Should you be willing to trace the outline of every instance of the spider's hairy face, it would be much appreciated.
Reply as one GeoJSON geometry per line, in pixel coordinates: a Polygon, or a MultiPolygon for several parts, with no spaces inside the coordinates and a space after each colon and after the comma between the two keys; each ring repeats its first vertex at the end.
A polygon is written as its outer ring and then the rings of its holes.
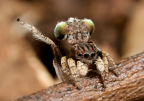
{"type": "Polygon", "coordinates": [[[93,42],[89,42],[87,43],[81,43],[74,45],[71,49],[71,54],[70,52],[71,57],[72,57],[77,60],[79,60],[84,63],[88,64],[92,64],[95,60],[96,62],[96,58],[99,56],[97,55],[102,56],[98,48],[96,47],[95,46],[93,42]]]}
{"type": "Polygon", "coordinates": [[[67,40],[67,41],[72,47],[72,56],[77,59],[79,60],[83,58],[79,58],[82,56],[81,55],[84,57],[83,60],[90,60],[96,56],[96,52],[94,50],[96,49],[89,43],[88,42],[88,41],[91,35],[93,34],[94,30],[94,26],[93,22],[89,19],[84,19],[82,20],[74,18],[69,18],[68,21],[64,22],[61,22],[57,24],[55,29],[54,32],[56,38],[60,40],[67,40]]]}

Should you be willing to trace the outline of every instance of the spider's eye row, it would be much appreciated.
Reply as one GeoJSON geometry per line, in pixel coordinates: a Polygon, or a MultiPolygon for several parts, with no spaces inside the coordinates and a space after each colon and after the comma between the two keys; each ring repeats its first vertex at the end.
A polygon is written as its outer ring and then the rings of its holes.
{"type": "Polygon", "coordinates": [[[65,22],[61,22],[57,24],[55,30],[54,29],[54,34],[57,39],[62,40],[65,36],[66,23],[65,22]]]}
{"type": "Polygon", "coordinates": [[[90,37],[94,32],[95,27],[93,22],[89,19],[84,19],[84,23],[85,22],[87,27],[90,34],[90,37]]]}
{"type": "MultiPolygon", "coordinates": [[[[82,57],[87,58],[90,56],[89,53],[86,53],[83,55],[80,53],[79,52],[78,56],[84,56],[82,57]]],[[[92,59],[94,57],[96,53],[94,52],[92,52],[91,55],[92,59]]]]}

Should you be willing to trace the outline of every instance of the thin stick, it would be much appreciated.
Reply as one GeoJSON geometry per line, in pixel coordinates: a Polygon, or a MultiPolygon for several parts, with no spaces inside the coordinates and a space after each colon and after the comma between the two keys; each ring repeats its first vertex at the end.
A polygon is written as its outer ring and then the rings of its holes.
{"type": "Polygon", "coordinates": [[[117,67],[120,74],[117,76],[116,77],[113,73],[109,73],[108,82],[107,86],[105,90],[106,91],[102,91],[102,85],[99,75],[98,77],[88,78],[81,78],[80,81],[82,89],[80,90],[79,90],[74,86],[72,84],[66,83],[61,83],[45,89],[30,95],[26,96],[24,96],[14,101],[58,101],[131,101],[140,97],[144,97],[144,53],[142,53],[137,55],[121,60],[117,67]]]}

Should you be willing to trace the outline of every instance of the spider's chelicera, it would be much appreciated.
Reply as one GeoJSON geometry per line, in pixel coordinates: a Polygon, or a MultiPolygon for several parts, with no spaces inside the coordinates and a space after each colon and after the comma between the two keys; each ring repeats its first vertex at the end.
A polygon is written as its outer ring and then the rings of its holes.
{"type": "Polygon", "coordinates": [[[59,49],[52,40],[45,36],[33,26],[30,25],[24,22],[20,21],[19,17],[17,20],[21,24],[27,29],[31,31],[33,33],[34,37],[50,45],[53,50],[55,57],[53,61],[53,65],[57,74],[58,78],[63,82],[67,82],[71,80],[73,81],[76,86],[78,86],[79,90],[81,88],[81,84],[79,82],[80,77],[83,77],[87,76],[88,73],[91,69],[91,71],[95,71],[99,74],[101,75],[102,83],[103,81],[103,85],[104,89],[106,87],[107,79],[109,71],[108,64],[109,63],[113,65],[114,69],[113,71],[115,75],[118,75],[119,74],[116,68],[116,66],[113,60],[109,55],[108,53],[99,49],[94,42],[89,39],[92,35],[95,29],[94,24],[90,19],[83,19],[69,18],[68,21],[63,22],[59,22],[56,26],[54,33],[55,37],[60,40],[67,40],[68,42],[71,46],[71,50],[69,56],[62,56],[60,51],[59,49]]]}

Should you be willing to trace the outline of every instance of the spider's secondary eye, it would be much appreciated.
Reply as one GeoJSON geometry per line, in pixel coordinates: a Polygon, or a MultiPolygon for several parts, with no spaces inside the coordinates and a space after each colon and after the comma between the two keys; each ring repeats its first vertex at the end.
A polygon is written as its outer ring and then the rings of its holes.
{"type": "Polygon", "coordinates": [[[78,56],[82,56],[81,52],[79,55],[78,53],[78,56]]]}
{"type": "Polygon", "coordinates": [[[86,52],[84,55],[84,58],[88,58],[89,56],[88,52],[87,54],[86,52]]]}
{"type": "Polygon", "coordinates": [[[91,57],[94,57],[95,56],[95,52],[92,52],[91,55],[91,57]]]}
{"type": "Polygon", "coordinates": [[[90,37],[94,32],[95,27],[93,22],[89,19],[86,19],[84,20],[87,26],[88,30],[90,34],[90,37]]]}
{"type": "Polygon", "coordinates": [[[65,22],[61,22],[57,24],[55,30],[54,29],[54,34],[56,38],[62,40],[64,38],[65,34],[65,28],[66,30],[65,26],[66,28],[66,23],[65,22]]]}

